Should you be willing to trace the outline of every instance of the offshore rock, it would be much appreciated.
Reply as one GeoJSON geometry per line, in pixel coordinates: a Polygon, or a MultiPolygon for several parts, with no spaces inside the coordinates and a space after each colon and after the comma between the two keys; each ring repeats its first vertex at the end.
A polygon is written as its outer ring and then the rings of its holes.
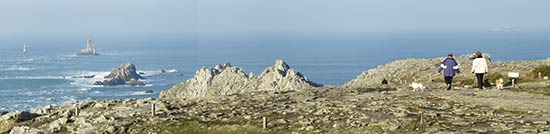
{"type": "Polygon", "coordinates": [[[112,86],[128,84],[128,85],[133,86],[146,85],[142,82],[137,80],[144,79],[145,79],[136,72],[136,68],[134,64],[128,63],[127,64],[123,64],[116,68],[114,68],[110,74],[104,77],[104,78],[109,79],[111,80],[97,81],[94,85],[99,85],[112,86]]]}
{"type": "Polygon", "coordinates": [[[293,69],[282,60],[277,60],[274,66],[267,68],[263,73],[258,76],[248,75],[241,69],[233,66],[229,63],[226,63],[222,65],[218,64],[213,68],[201,67],[196,73],[195,77],[175,86],[170,90],[161,93],[160,98],[166,99],[189,98],[195,98],[210,97],[244,93],[256,91],[280,91],[299,90],[322,86],[310,81],[308,78],[293,69]]]}

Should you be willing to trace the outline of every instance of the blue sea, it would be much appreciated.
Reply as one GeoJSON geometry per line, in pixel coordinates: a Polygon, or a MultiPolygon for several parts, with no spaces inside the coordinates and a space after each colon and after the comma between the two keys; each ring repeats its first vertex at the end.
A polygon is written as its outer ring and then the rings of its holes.
{"type": "Polygon", "coordinates": [[[86,36],[41,36],[19,37],[0,37],[0,111],[29,110],[34,107],[52,104],[61,104],[85,100],[158,97],[160,92],[167,90],[176,84],[192,78],[196,70],[202,66],[210,67],[226,62],[242,68],[247,72],[258,74],[266,68],[273,65],[276,59],[282,59],[315,82],[327,85],[339,85],[354,78],[363,71],[391,61],[407,58],[426,58],[441,57],[452,51],[456,55],[470,54],[478,50],[491,53],[493,59],[499,61],[543,59],[550,57],[550,32],[463,32],[459,33],[412,33],[390,34],[346,34],[334,35],[312,34],[269,34],[247,35],[137,35],[130,36],[114,35],[93,35],[92,39],[101,56],[75,56],[74,53],[85,46],[86,36]],[[115,67],[124,63],[134,63],[139,71],[145,73],[147,85],[142,87],[116,86],[112,87],[97,86],[92,83],[101,79],[115,67]],[[24,42],[28,42],[29,52],[26,56],[20,53],[24,42]],[[85,75],[97,75],[92,79],[74,78],[85,75]],[[148,90],[154,90],[152,94],[144,93],[148,90]],[[161,70],[169,71],[163,74],[161,70]]]}

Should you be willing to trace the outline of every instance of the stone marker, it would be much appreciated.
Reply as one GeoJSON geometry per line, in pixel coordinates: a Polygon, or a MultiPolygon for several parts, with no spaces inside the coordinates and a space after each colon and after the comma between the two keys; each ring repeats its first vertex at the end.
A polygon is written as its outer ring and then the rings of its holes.
{"type": "Polygon", "coordinates": [[[154,103],[152,103],[151,108],[151,115],[154,116],[155,116],[156,112],[156,104],[154,103]]]}
{"type": "Polygon", "coordinates": [[[80,113],[79,109],[79,106],[77,105],[75,109],[75,116],[79,116],[79,111],[80,113]]]}

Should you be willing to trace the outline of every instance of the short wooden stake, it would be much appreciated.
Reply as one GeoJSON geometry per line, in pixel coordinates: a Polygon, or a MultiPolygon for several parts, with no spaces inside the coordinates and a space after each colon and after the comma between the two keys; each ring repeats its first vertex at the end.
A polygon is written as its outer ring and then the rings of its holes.
{"type": "Polygon", "coordinates": [[[538,75],[541,80],[542,78],[542,73],[540,72],[538,72],[538,75]]]}
{"type": "Polygon", "coordinates": [[[156,112],[156,104],[154,103],[152,103],[151,108],[151,115],[154,116],[155,116],[156,112]]]}
{"type": "Polygon", "coordinates": [[[263,117],[263,129],[267,129],[267,118],[265,117],[263,117]]]}
{"type": "Polygon", "coordinates": [[[79,106],[76,106],[75,111],[75,116],[79,116],[79,111],[80,113],[79,109],[79,106]]]}
{"type": "Polygon", "coordinates": [[[512,79],[512,87],[516,88],[515,87],[515,79],[512,79]]]}

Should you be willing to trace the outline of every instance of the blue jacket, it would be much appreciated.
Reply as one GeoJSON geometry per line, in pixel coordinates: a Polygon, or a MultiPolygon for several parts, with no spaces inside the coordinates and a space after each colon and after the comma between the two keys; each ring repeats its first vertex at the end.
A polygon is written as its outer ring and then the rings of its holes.
{"type": "Polygon", "coordinates": [[[438,69],[438,72],[442,72],[440,71],[444,70],[444,76],[447,77],[454,77],[457,73],[461,73],[460,72],[458,65],[458,64],[454,58],[448,58],[444,60],[438,69]]]}

